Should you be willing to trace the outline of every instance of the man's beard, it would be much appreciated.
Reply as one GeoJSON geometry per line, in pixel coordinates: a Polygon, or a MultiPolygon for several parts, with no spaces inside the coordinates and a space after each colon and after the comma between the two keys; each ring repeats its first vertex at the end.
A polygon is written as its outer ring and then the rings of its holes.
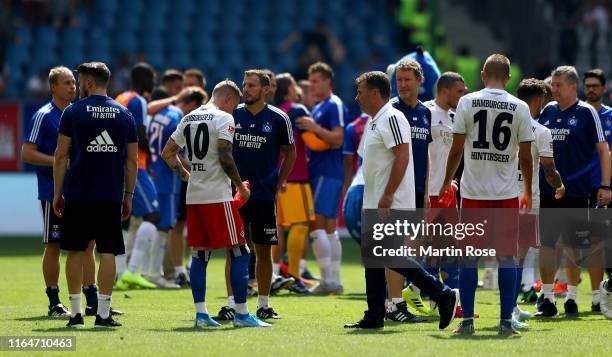
{"type": "Polygon", "coordinates": [[[259,97],[251,97],[253,98],[248,100],[246,99],[245,98],[244,103],[247,105],[251,105],[255,103],[260,100],[261,96],[257,96],[259,97]]]}
{"type": "Polygon", "coordinates": [[[81,88],[80,93],[80,98],[82,99],[89,96],[89,93],[86,88],[81,88]]]}
{"type": "Polygon", "coordinates": [[[601,97],[595,94],[587,94],[587,96],[586,97],[589,102],[598,102],[602,100],[603,98],[603,96],[601,97]]]}

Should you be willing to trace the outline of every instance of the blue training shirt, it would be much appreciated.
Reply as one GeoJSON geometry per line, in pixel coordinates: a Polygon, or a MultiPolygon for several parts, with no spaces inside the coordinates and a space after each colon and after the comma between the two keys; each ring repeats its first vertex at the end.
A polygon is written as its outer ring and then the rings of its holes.
{"type": "Polygon", "coordinates": [[[147,135],[151,150],[151,162],[149,166],[153,171],[154,175],[154,180],[157,192],[161,194],[173,194],[177,193],[180,186],[179,177],[170,168],[162,158],[161,153],[171,135],[175,131],[183,116],[183,112],[176,106],[168,106],[155,115],[151,120],[147,129],[147,135]]]}
{"type": "Polygon", "coordinates": [[[432,142],[431,127],[431,111],[418,99],[415,107],[411,108],[398,97],[394,97],[390,101],[393,107],[401,111],[409,122],[411,129],[412,145],[411,149],[414,162],[415,186],[415,192],[420,193],[424,193],[427,176],[428,166],[428,145],[432,142]]]}
{"type": "Polygon", "coordinates": [[[110,201],[121,202],[123,197],[126,155],[127,156],[127,143],[134,143],[138,141],[135,122],[131,113],[125,108],[108,96],[92,95],[78,101],[66,108],[61,117],[59,133],[71,138],[70,157],[70,167],[67,173],[64,186],[64,196],[67,201],[110,201]]]}
{"type": "MultiPolygon", "coordinates": [[[[311,179],[321,176],[343,180],[344,175],[343,166],[343,159],[342,148],[338,148],[317,152],[308,150],[309,158],[309,173],[311,179]]],[[[345,127],[344,121],[348,114],[348,110],[339,97],[332,94],[331,96],[320,102],[315,105],[312,110],[312,116],[317,124],[328,130],[332,130],[337,127],[345,127]]]]}
{"type": "MultiPolygon", "coordinates": [[[[598,113],[602,126],[606,140],[611,147],[612,145],[612,108],[602,105],[598,113]]],[[[597,188],[601,186],[601,170],[599,156],[596,150],[595,152],[591,164],[593,168],[591,176],[591,182],[592,188],[597,188]]]]}
{"type": "MultiPolygon", "coordinates": [[[[38,152],[53,156],[57,145],[57,139],[62,111],[51,101],[39,109],[32,117],[28,125],[24,138],[24,142],[28,142],[38,145],[38,152]]],[[[53,166],[36,166],[38,189],[38,199],[43,200],[52,201],[54,192],[53,183],[53,166]]]]}
{"type": "Polygon", "coordinates": [[[262,110],[254,116],[247,108],[245,104],[240,104],[233,113],[235,125],[235,131],[233,147],[233,156],[242,180],[249,180],[251,187],[251,195],[250,199],[274,201],[278,184],[279,160],[281,146],[293,144],[294,140],[290,119],[283,111],[267,103],[262,110]]]}
{"type": "MultiPolygon", "coordinates": [[[[601,122],[597,113],[593,107],[585,102],[577,100],[572,106],[563,111],[559,109],[557,102],[551,102],[543,109],[539,118],[540,123],[550,129],[552,136],[555,165],[560,174],[566,189],[566,195],[570,197],[589,198],[591,189],[591,163],[596,143],[605,141],[601,122]]],[[[552,197],[554,193],[554,189],[548,185],[544,175],[541,171],[540,176],[540,195],[552,197]]]]}

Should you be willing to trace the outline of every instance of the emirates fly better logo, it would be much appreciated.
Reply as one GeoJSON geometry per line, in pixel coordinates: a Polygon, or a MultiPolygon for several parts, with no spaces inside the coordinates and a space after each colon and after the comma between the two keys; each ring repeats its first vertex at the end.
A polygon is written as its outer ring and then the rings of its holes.
{"type": "Polygon", "coordinates": [[[118,151],[117,146],[114,145],[114,143],[106,130],[105,130],[100,134],[93,140],[90,143],[87,147],[87,152],[109,152],[113,153],[118,151]]]}

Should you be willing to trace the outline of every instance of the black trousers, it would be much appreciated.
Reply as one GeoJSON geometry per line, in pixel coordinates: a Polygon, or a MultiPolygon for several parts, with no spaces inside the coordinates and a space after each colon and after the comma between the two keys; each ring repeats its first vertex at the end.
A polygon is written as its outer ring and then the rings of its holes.
{"type": "MultiPolygon", "coordinates": [[[[365,313],[364,319],[378,322],[383,321],[385,316],[386,283],[385,272],[385,268],[365,268],[366,292],[366,296],[368,309],[365,313]]],[[[430,274],[416,261],[410,258],[406,258],[405,268],[389,268],[400,274],[411,281],[413,284],[430,296],[432,300],[436,301],[443,296],[451,293],[450,288],[445,285],[430,274]]]]}

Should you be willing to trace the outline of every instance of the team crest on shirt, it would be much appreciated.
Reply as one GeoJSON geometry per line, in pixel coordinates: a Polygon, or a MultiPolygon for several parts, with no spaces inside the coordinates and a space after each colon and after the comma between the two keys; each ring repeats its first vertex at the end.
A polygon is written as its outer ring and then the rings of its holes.
{"type": "Polygon", "coordinates": [[[269,133],[272,132],[272,127],[270,123],[268,122],[267,122],[263,124],[262,131],[265,132],[269,133]]]}
{"type": "Polygon", "coordinates": [[[429,125],[429,121],[428,121],[427,117],[424,116],[423,119],[423,121],[426,126],[429,125]]]}
{"type": "Polygon", "coordinates": [[[577,119],[575,117],[571,117],[568,121],[568,125],[572,126],[576,126],[577,124],[577,119]]]}

